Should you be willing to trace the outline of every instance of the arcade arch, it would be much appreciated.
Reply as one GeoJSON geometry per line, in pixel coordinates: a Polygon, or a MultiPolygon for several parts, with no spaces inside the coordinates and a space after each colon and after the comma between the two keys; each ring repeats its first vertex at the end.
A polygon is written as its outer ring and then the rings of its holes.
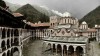
{"type": "Polygon", "coordinates": [[[11,56],[11,53],[9,49],[7,52],[7,56],[11,56]]]}
{"type": "Polygon", "coordinates": [[[2,39],[6,38],[6,29],[4,27],[2,30],[2,39]]]}
{"type": "MultiPolygon", "coordinates": [[[[51,49],[53,52],[54,53],[55,53],[62,56],[84,56],[82,55],[86,52],[83,51],[86,49],[83,49],[83,46],[77,45],[78,46],[74,45],[67,45],[63,44],[51,43],[47,43],[47,48],[51,49]]],[[[49,49],[48,51],[50,51],[49,49]]],[[[46,43],[46,42],[45,41],[45,43],[46,43]]]]}
{"type": "Polygon", "coordinates": [[[4,51],[6,48],[6,42],[3,40],[1,44],[2,51],[4,51]]]}
{"type": "Polygon", "coordinates": [[[11,32],[10,34],[10,29],[8,29],[7,32],[7,37],[11,37],[10,36],[11,32]]]}
{"type": "Polygon", "coordinates": [[[19,33],[18,29],[15,29],[14,32],[14,36],[19,36],[19,33]]]}
{"type": "Polygon", "coordinates": [[[74,48],[71,44],[71,46],[69,46],[68,51],[68,55],[73,55],[74,53],[74,48]]]}
{"type": "Polygon", "coordinates": [[[81,46],[77,46],[76,49],[76,55],[78,56],[82,56],[83,54],[83,48],[81,46]]]}
{"type": "Polygon", "coordinates": [[[6,55],[5,51],[2,55],[2,56],[6,56],[6,55]]]}
{"type": "Polygon", "coordinates": [[[10,46],[10,41],[11,40],[7,39],[7,48],[11,47],[10,46]]]}
{"type": "Polygon", "coordinates": [[[63,47],[63,52],[64,56],[68,55],[67,54],[67,46],[65,44],[63,47]]]}
{"type": "Polygon", "coordinates": [[[58,44],[57,47],[57,53],[61,54],[62,50],[62,48],[60,44],[58,44]]]}

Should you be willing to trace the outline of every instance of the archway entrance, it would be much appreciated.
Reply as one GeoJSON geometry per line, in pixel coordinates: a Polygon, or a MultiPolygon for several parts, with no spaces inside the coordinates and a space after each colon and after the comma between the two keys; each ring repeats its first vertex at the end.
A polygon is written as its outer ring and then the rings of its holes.
{"type": "Polygon", "coordinates": [[[57,47],[57,53],[61,55],[62,51],[62,48],[60,44],[58,44],[57,47]]]}
{"type": "Polygon", "coordinates": [[[6,53],[3,53],[2,56],[6,56],[6,53]]]}
{"type": "Polygon", "coordinates": [[[11,56],[11,53],[9,49],[7,52],[7,56],[11,56]]]}
{"type": "Polygon", "coordinates": [[[79,46],[76,48],[76,55],[78,56],[82,56],[83,54],[83,48],[79,46]]]}
{"type": "Polygon", "coordinates": [[[55,44],[53,44],[53,52],[56,52],[55,44]]]}
{"type": "Polygon", "coordinates": [[[13,47],[11,50],[11,56],[13,56],[13,47]]]}
{"type": "Polygon", "coordinates": [[[17,47],[16,46],[13,50],[13,56],[19,56],[19,51],[17,47]]]}
{"type": "Polygon", "coordinates": [[[6,47],[4,39],[1,44],[2,51],[6,50],[6,47]]]}
{"type": "Polygon", "coordinates": [[[49,43],[47,47],[47,51],[50,51],[51,49],[51,44],[49,43]]]}
{"type": "Polygon", "coordinates": [[[68,50],[68,54],[69,56],[73,56],[74,54],[74,50],[73,46],[69,46],[68,50]]]}
{"type": "Polygon", "coordinates": [[[67,46],[65,44],[63,47],[63,52],[64,56],[68,55],[67,54],[67,46]]]}

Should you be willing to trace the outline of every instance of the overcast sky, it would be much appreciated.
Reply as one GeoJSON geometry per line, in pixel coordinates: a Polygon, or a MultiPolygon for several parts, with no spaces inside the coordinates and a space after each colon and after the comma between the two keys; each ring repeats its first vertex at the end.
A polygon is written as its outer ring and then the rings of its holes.
{"type": "Polygon", "coordinates": [[[10,3],[23,5],[28,3],[33,4],[40,5],[41,6],[45,6],[51,9],[56,10],[63,13],[63,12],[67,11],[71,13],[72,15],[76,17],[81,18],[86,14],[90,12],[90,11],[94,9],[98,6],[100,5],[100,0],[4,0],[9,2],[10,2],[10,3]]]}

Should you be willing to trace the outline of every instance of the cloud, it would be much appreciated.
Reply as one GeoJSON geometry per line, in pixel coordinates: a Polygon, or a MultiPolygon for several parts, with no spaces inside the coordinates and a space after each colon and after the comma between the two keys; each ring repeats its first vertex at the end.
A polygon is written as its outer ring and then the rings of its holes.
{"type": "Polygon", "coordinates": [[[67,17],[72,15],[68,12],[60,13],[59,11],[53,10],[51,11],[58,15],[62,17],[67,17]]]}
{"type": "Polygon", "coordinates": [[[49,10],[49,8],[45,6],[40,6],[40,7],[45,9],[48,10],[49,10]]]}
{"type": "Polygon", "coordinates": [[[59,12],[55,10],[52,10],[52,12],[60,16],[62,16],[62,13],[59,12]]]}
{"type": "Polygon", "coordinates": [[[59,12],[64,13],[66,11],[71,13],[74,17],[81,18],[88,13],[94,9],[98,6],[100,5],[100,0],[7,0],[5,1],[16,3],[21,4],[29,3],[38,5],[42,6],[42,5],[46,6],[52,10],[52,9],[54,10],[61,11],[59,12]],[[23,2],[24,3],[22,3],[22,2],[23,2]]]}

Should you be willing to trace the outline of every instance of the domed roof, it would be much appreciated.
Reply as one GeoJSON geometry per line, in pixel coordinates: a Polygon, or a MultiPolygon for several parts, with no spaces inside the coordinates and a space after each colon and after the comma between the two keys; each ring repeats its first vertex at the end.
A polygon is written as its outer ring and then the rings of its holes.
{"type": "Polygon", "coordinates": [[[84,20],[82,23],[83,24],[87,24],[84,20]]]}
{"type": "Polygon", "coordinates": [[[64,17],[70,17],[72,15],[68,12],[66,12],[61,15],[64,17]]]}

